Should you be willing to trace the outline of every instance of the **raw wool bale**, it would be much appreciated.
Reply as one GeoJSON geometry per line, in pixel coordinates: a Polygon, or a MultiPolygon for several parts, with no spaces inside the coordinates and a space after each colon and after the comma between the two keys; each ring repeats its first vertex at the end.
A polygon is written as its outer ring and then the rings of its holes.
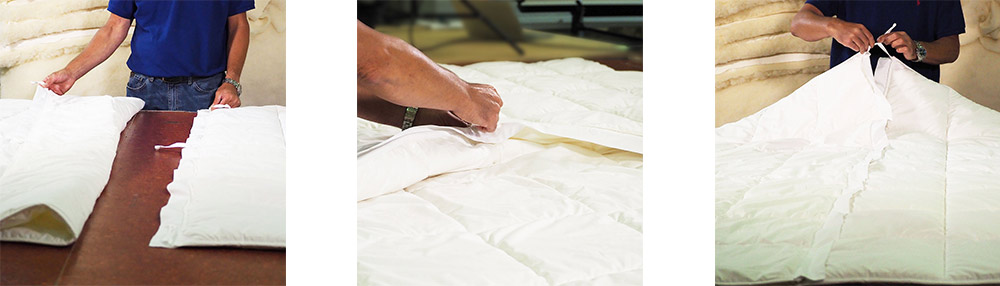
{"type": "Polygon", "coordinates": [[[962,5],[966,26],[966,33],[959,35],[961,47],[959,57],[954,63],[941,65],[941,83],[949,86],[964,96],[977,103],[995,110],[1000,110],[1000,81],[995,80],[1000,77],[1000,46],[1000,0],[963,0],[962,5]]]}
{"type": "Polygon", "coordinates": [[[817,75],[827,70],[829,65],[829,56],[821,56],[810,60],[792,61],[777,61],[769,63],[751,64],[745,67],[732,69],[716,74],[716,89],[717,91],[749,82],[800,74],[806,74],[817,75]]]}
{"type": "Polygon", "coordinates": [[[796,37],[788,33],[760,37],[719,46],[716,46],[715,54],[716,56],[716,65],[729,63],[736,60],[758,58],[780,54],[793,53],[829,54],[831,39],[826,39],[813,42],[809,42],[796,37]]]}
{"type": "MultiPolygon", "coordinates": [[[[53,58],[68,54],[78,54],[84,49],[98,29],[90,29],[84,30],[64,32],[43,36],[22,41],[8,46],[0,47],[0,64],[0,68],[7,68],[37,60],[53,58]]],[[[122,46],[128,46],[131,35],[130,33],[122,44],[122,46]]]]}
{"type": "Polygon", "coordinates": [[[812,73],[803,73],[751,81],[738,85],[716,91],[715,95],[716,111],[716,128],[730,122],[734,122],[752,114],[776,102],[789,94],[817,75],[812,73]]]}
{"type": "Polygon", "coordinates": [[[804,5],[804,1],[788,0],[757,0],[753,1],[737,0],[716,0],[716,17],[715,22],[717,27],[718,26],[753,18],[757,18],[770,15],[782,13],[793,13],[798,11],[804,5]]]}
{"type": "Polygon", "coordinates": [[[977,40],[987,49],[994,52],[1000,53],[1000,0],[966,0],[962,2],[963,14],[965,15],[966,33],[960,35],[960,44],[964,46],[977,40]]]}
{"type": "Polygon", "coordinates": [[[962,95],[979,104],[1000,112],[1000,80],[1000,58],[1000,53],[991,50],[977,40],[961,47],[958,60],[954,63],[941,65],[941,83],[950,87],[962,95]]]}
{"type": "Polygon", "coordinates": [[[775,102],[799,87],[811,78],[828,69],[831,39],[809,42],[793,36],[789,31],[792,18],[803,5],[803,1],[763,0],[752,1],[716,0],[716,126],[741,119],[775,102]]]}
{"type": "Polygon", "coordinates": [[[14,0],[8,1],[0,2],[0,23],[15,22],[33,19],[47,19],[67,14],[76,11],[99,9],[107,8],[108,0],[73,0],[69,1],[65,0],[14,0]]]}
{"type": "Polygon", "coordinates": [[[92,10],[87,10],[77,11],[44,19],[28,19],[20,21],[14,21],[0,22],[0,31],[5,31],[0,37],[0,46],[6,46],[24,40],[63,31],[97,28],[102,26],[107,22],[108,18],[111,13],[102,8],[97,8],[92,10]]]}
{"type": "MultiPolygon", "coordinates": [[[[49,74],[62,68],[77,56],[76,52],[50,58],[44,58],[32,61],[5,69],[0,69],[0,98],[7,99],[30,99],[34,96],[35,85],[29,83],[33,81],[40,81],[49,74]]],[[[109,58],[75,82],[68,94],[77,95],[101,95],[124,96],[126,90],[125,86],[128,80],[130,71],[126,65],[126,61],[130,54],[129,47],[119,47],[109,58]]]]}
{"type": "MultiPolygon", "coordinates": [[[[256,0],[254,9],[247,12],[251,30],[250,44],[241,80],[244,90],[241,100],[244,106],[257,105],[285,105],[285,0],[256,0]]],[[[48,35],[36,35],[9,45],[0,45],[0,98],[20,98],[31,99],[35,87],[27,82],[40,80],[49,74],[62,68],[82,51],[92,38],[97,29],[82,30],[78,27],[48,35]]],[[[77,81],[69,93],[76,95],[101,95],[124,96],[126,92],[125,86],[130,72],[126,62],[130,55],[131,33],[110,58],[77,81]]],[[[95,7],[105,14],[101,26],[110,13],[105,10],[108,1],[77,1],[16,0],[0,3],[4,8],[13,7],[19,13],[52,15],[42,26],[49,25],[71,27],[59,22],[66,19],[62,14],[73,13],[87,12],[95,7]],[[66,7],[51,4],[66,2],[66,7]],[[52,11],[61,11],[61,14],[52,14],[52,11]]],[[[15,14],[0,8],[0,15],[9,16],[15,14]]],[[[33,19],[36,17],[22,17],[16,19],[33,19]]]]}
{"type": "Polygon", "coordinates": [[[246,12],[251,26],[251,37],[246,60],[240,80],[243,87],[243,93],[240,98],[243,106],[286,105],[285,92],[286,83],[285,56],[286,49],[285,30],[285,0],[255,0],[255,9],[246,12]]]}
{"type": "Polygon", "coordinates": [[[796,13],[781,13],[777,14],[748,19],[723,25],[716,26],[715,30],[716,38],[716,46],[719,46],[750,39],[765,36],[775,35],[789,32],[791,20],[796,13]]]}

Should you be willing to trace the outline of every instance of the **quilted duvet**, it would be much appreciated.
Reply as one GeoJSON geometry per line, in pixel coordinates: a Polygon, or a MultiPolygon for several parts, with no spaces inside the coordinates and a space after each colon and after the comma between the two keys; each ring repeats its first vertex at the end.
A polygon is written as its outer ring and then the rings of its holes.
{"type": "Polygon", "coordinates": [[[944,284],[1000,284],[1000,113],[974,103],[947,87],[924,78],[895,58],[880,59],[873,76],[867,53],[863,52],[813,79],[789,96],[751,116],[716,129],[716,284],[741,285],[803,281],[826,283],[849,282],[898,282],[944,284]]]}
{"type": "Polygon", "coordinates": [[[565,59],[537,63],[491,62],[460,67],[446,66],[467,81],[493,84],[505,101],[497,133],[479,133],[467,128],[420,126],[403,130],[358,119],[358,281],[360,285],[640,285],[642,281],[642,73],[618,71],[583,59],[565,59]]]}
{"type": "Polygon", "coordinates": [[[200,110],[194,120],[179,163],[173,174],[173,181],[165,187],[171,196],[160,212],[160,226],[149,242],[149,246],[171,248],[186,246],[231,246],[273,248],[285,248],[285,106],[251,106],[230,109],[200,110]]]}
{"type": "Polygon", "coordinates": [[[109,179],[121,132],[129,120],[143,107],[143,102],[135,98],[103,96],[58,96],[45,88],[37,87],[33,100],[13,99],[0,99],[0,240],[27,242],[54,245],[67,245],[73,243],[79,235],[95,204],[109,179]]]}

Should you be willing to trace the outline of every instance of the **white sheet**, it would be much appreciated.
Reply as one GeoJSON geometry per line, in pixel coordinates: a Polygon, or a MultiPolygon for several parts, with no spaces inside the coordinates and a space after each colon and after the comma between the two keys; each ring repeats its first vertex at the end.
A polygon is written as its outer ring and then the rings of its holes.
{"type": "Polygon", "coordinates": [[[505,62],[476,64],[464,67],[447,66],[468,81],[494,84],[505,101],[498,133],[486,137],[461,128],[418,126],[393,135],[399,130],[358,119],[358,156],[359,196],[358,209],[358,279],[360,285],[639,285],[642,273],[642,154],[621,149],[641,150],[641,72],[618,72],[592,62],[575,58],[530,64],[505,62]]]}
{"type": "Polygon", "coordinates": [[[171,248],[183,246],[234,246],[257,247],[285,247],[285,106],[265,106],[228,109],[200,110],[194,120],[190,135],[182,152],[182,158],[174,174],[174,180],[166,187],[171,197],[160,213],[160,227],[150,242],[150,246],[171,248]]]}
{"type": "Polygon", "coordinates": [[[1000,237],[995,226],[1000,224],[1000,197],[999,165],[994,154],[1000,154],[1000,114],[971,102],[949,88],[926,79],[895,59],[880,59],[875,76],[871,76],[869,54],[859,54],[814,79],[784,99],[747,118],[716,129],[716,283],[728,285],[774,283],[805,279],[827,283],[872,281],[947,284],[1000,283],[1000,253],[996,252],[1000,237]]]}
{"type": "Polygon", "coordinates": [[[121,132],[127,123],[143,106],[143,102],[135,98],[100,96],[59,96],[38,86],[33,100],[0,99],[0,199],[0,239],[54,245],[68,245],[78,237],[109,177],[121,132]]]}

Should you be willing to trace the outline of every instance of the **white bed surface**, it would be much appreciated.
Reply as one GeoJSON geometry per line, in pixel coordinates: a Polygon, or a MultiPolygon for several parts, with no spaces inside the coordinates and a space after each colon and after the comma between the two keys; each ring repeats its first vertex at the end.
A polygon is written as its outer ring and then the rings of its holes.
{"type": "Polygon", "coordinates": [[[947,284],[979,284],[1000,283],[1000,233],[996,226],[1000,224],[1000,162],[1000,114],[967,100],[949,88],[924,78],[895,59],[881,59],[875,76],[871,75],[868,54],[859,54],[804,85],[786,98],[753,115],[716,129],[716,284],[739,285],[788,282],[804,279],[826,283],[849,282],[890,282],[947,284]]]}
{"type": "Polygon", "coordinates": [[[399,134],[397,129],[358,119],[359,170],[358,237],[358,280],[360,285],[640,285],[642,273],[642,160],[641,153],[641,73],[615,71],[599,64],[577,58],[529,64],[508,62],[484,63],[461,67],[447,66],[468,81],[493,84],[505,100],[500,127],[494,135],[475,134],[459,128],[415,127],[399,134]],[[366,199],[359,192],[380,178],[401,186],[366,199]],[[398,180],[411,175],[417,179],[398,180]]]}

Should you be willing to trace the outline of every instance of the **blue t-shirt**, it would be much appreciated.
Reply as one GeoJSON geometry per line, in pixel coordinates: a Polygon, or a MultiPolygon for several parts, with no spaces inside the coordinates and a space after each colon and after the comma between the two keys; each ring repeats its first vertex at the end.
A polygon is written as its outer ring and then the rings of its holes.
{"type": "MultiPolygon", "coordinates": [[[[826,16],[835,16],[844,21],[863,24],[876,39],[891,27],[894,22],[898,25],[892,31],[905,31],[914,41],[931,42],[944,37],[965,33],[965,24],[960,2],[956,1],[841,1],[808,0],[805,3],[814,5],[826,16]]],[[[910,62],[890,47],[886,46],[890,53],[924,76],[938,82],[940,78],[940,66],[931,64],[910,62]]],[[[831,50],[830,66],[831,68],[853,56],[856,52],[842,45],[834,39],[831,50]]],[[[872,57],[872,68],[876,65],[878,57],[872,57]]]]}
{"type": "Polygon", "coordinates": [[[134,72],[157,77],[190,76],[210,76],[226,70],[228,55],[227,47],[228,37],[227,20],[229,16],[245,12],[254,8],[254,1],[129,1],[109,0],[108,11],[118,16],[136,21],[131,43],[131,54],[127,62],[128,67],[134,72]]]}

